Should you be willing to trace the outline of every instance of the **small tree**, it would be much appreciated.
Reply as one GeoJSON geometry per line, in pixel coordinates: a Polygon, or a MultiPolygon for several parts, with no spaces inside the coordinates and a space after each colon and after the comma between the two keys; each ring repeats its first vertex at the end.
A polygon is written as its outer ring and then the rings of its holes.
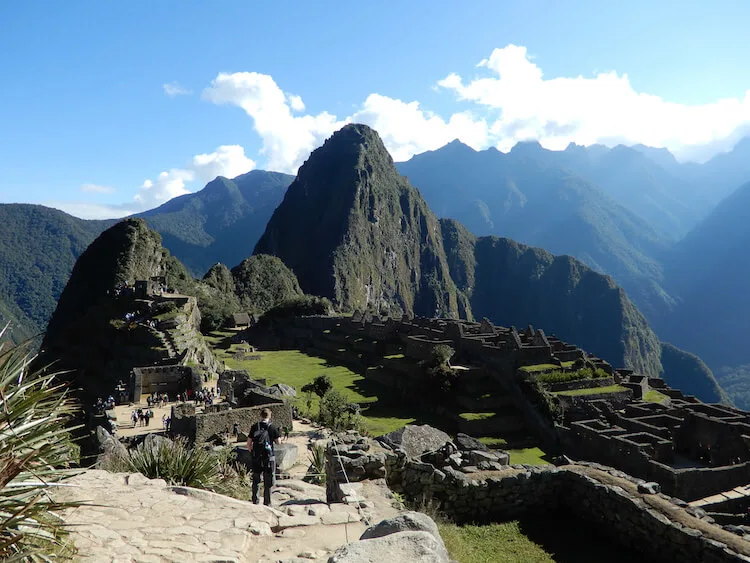
{"type": "Polygon", "coordinates": [[[302,392],[313,392],[321,398],[333,387],[330,377],[327,375],[322,375],[315,378],[312,382],[307,384],[302,387],[302,392]]]}
{"type": "Polygon", "coordinates": [[[451,347],[442,344],[434,347],[430,358],[421,363],[425,376],[429,383],[429,390],[436,390],[445,395],[451,392],[457,378],[456,374],[450,364],[450,359],[456,353],[451,347]]]}

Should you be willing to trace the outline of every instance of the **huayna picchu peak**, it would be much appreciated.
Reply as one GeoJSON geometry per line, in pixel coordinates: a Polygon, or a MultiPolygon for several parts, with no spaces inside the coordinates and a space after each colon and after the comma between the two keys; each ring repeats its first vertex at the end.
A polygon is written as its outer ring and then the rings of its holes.
{"type": "MultiPolygon", "coordinates": [[[[438,220],[418,191],[399,172],[376,131],[363,124],[350,124],[335,133],[304,162],[256,247],[255,252],[276,255],[294,271],[304,292],[329,298],[342,310],[371,310],[389,315],[408,314],[469,319],[487,317],[497,324],[522,326],[529,323],[577,344],[617,365],[622,365],[653,377],[662,375],[661,344],[640,312],[610,277],[604,276],[571,257],[556,257],[543,250],[496,237],[475,237],[455,221],[438,220]]],[[[713,399],[722,399],[713,377],[707,386],[716,389],[713,399]]]]}

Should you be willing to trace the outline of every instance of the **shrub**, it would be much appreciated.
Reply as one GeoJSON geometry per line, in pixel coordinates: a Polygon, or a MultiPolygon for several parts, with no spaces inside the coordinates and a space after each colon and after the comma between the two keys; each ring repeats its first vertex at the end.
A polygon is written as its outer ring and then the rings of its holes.
{"type": "Polygon", "coordinates": [[[68,426],[78,408],[65,388],[56,382],[57,373],[29,372],[28,367],[32,359],[24,347],[14,347],[0,357],[0,561],[49,561],[56,555],[67,555],[66,532],[59,511],[76,504],[55,502],[46,494],[50,488],[75,472],[68,468],[73,461],[71,456],[75,449],[68,432],[76,430],[68,426]]]}
{"type": "Polygon", "coordinates": [[[608,377],[608,374],[600,368],[593,369],[591,368],[584,368],[572,372],[554,371],[538,375],[535,379],[541,383],[557,383],[564,382],[587,379],[596,379],[608,377]]]}
{"type": "Polygon", "coordinates": [[[314,379],[311,383],[305,384],[301,389],[303,392],[308,393],[312,392],[322,398],[333,387],[331,379],[328,375],[320,375],[314,379]]]}
{"type": "Polygon", "coordinates": [[[209,452],[196,447],[191,448],[186,440],[178,437],[175,441],[162,440],[155,444],[144,441],[134,450],[130,452],[128,461],[131,469],[151,479],[160,478],[171,484],[213,490],[220,483],[220,465],[215,457],[209,452]]]}
{"type": "Polygon", "coordinates": [[[447,395],[452,392],[457,380],[457,375],[450,365],[450,360],[455,352],[450,346],[440,344],[434,347],[430,358],[420,363],[424,374],[427,380],[427,389],[429,394],[447,395]]]}
{"type": "Polygon", "coordinates": [[[307,480],[315,484],[321,484],[326,481],[325,468],[325,447],[321,444],[313,444],[308,457],[313,474],[308,477],[307,480]]]}

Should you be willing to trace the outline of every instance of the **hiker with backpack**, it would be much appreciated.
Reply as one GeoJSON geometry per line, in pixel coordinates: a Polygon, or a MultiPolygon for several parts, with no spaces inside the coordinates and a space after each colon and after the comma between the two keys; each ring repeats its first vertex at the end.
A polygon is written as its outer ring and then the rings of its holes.
{"type": "Polygon", "coordinates": [[[275,464],[274,445],[279,443],[281,434],[278,428],[270,422],[272,411],[268,408],[262,408],[261,413],[261,420],[253,425],[250,430],[247,442],[247,446],[252,458],[252,502],[258,504],[258,494],[260,482],[262,475],[264,484],[264,505],[271,506],[271,488],[274,484],[275,474],[275,464]]]}

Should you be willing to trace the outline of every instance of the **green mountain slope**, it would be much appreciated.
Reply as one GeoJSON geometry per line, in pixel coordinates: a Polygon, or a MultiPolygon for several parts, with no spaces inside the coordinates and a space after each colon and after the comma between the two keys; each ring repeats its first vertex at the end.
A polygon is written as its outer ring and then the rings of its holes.
{"type": "Polygon", "coordinates": [[[457,219],[478,235],[497,235],[544,248],[554,253],[574,256],[599,272],[612,275],[650,318],[673,306],[673,300],[661,286],[662,274],[659,258],[671,244],[669,238],[635,213],[608,196],[597,186],[571,171],[566,161],[586,161],[612,152],[603,147],[586,152],[583,156],[567,151],[547,151],[537,143],[520,143],[507,155],[493,149],[477,151],[455,141],[438,150],[422,154],[397,166],[421,192],[433,210],[441,216],[457,219]]]}
{"type": "Polygon", "coordinates": [[[164,246],[187,267],[194,276],[202,276],[214,263],[237,264],[251,254],[273,211],[280,202],[293,177],[282,173],[255,170],[231,180],[220,176],[210,182],[200,191],[178,197],[156,208],[137,215],[145,219],[150,227],[161,234],[164,246]]]}
{"type": "Polygon", "coordinates": [[[0,318],[4,324],[8,319],[14,321],[13,338],[18,340],[43,331],[77,259],[95,237],[114,221],[88,221],[76,218],[61,211],[37,205],[17,204],[1,204],[0,209],[0,299],[0,318]]]}

